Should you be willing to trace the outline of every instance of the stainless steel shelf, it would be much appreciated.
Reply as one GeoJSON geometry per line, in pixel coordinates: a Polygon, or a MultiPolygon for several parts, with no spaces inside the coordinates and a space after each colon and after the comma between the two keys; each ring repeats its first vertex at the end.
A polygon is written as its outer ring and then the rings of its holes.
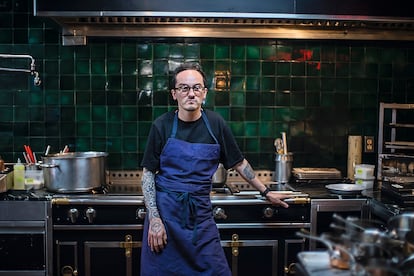
{"type": "Polygon", "coordinates": [[[378,156],[377,179],[381,179],[382,177],[383,154],[410,155],[414,154],[414,141],[402,141],[400,129],[403,132],[412,131],[409,129],[414,129],[414,122],[398,122],[397,114],[403,110],[414,111],[414,104],[381,103],[380,102],[379,119],[378,146],[378,156]]]}

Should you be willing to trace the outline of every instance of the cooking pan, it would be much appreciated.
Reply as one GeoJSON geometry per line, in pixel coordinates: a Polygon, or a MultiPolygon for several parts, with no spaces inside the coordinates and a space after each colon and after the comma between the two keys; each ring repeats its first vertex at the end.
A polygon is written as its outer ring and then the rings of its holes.
{"type": "Polygon", "coordinates": [[[326,246],[328,250],[330,264],[332,268],[342,269],[343,270],[347,270],[351,268],[355,268],[355,260],[351,254],[341,245],[336,244],[328,239],[323,233],[321,236],[315,236],[311,234],[307,231],[303,229],[295,234],[300,237],[305,238],[312,239],[320,242],[326,246]]]}
{"type": "Polygon", "coordinates": [[[405,213],[397,215],[389,219],[387,223],[388,227],[389,230],[391,235],[400,240],[405,240],[406,236],[406,234],[414,229],[414,212],[410,212],[412,213],[405,213]]]}
{"type": "Polygon", "coordinates": [[[81,193],[88,192],[106,185],[106,158],[109,153],[101,152],[77,152],[63,153],[48,155],[42,158],[43,163],[39,166],[43,169],[45,188],[51,191],[61,193],[81,193]]]}

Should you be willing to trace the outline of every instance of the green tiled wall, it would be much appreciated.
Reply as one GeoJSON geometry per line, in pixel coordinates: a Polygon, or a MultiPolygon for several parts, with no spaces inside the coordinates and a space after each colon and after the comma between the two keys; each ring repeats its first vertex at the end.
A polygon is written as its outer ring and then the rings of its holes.
{"type": "MultiPolygon", "coordinates": [[[[152,120],[168,110],[176,107],[169,93],[170,70],[185,60],[193,60],[201,62],[211,83],[205,107],[219,112],[229,124],[241,148],[256,169],[274,169],[273,141],[283,131],[287,132],[290,151],[294,152],[294,166],[337,167],[346,173],[348,135],[377,135],[379,101],[406,103],[414,101],[414,44],[409,42],[385,42],[293,40],[170,39],[152,39],[88,38],[87,46],[62,46],[59,27],[51,21],[31,16],[31,0],[8,0],[0,8],[0,53],[29,54],[35,58],[42,82],[42,86],[34,87],[32,77],[24,73],[0,72],[0,155],[9,163],[22,156],[23,145],[28,144],[40,156],[48,144],[52,146],[51,152],[60,151],[66,144],[74,151],[109,151],[109,169],[138,169],[152,120]],[[230,78],[229,87],[223,91],[215,89],[214,76],[219,71],[228,73],[230,78]]],[[[0,66],[29,66],[26,61],[0,59],[0,66]]],[[[372,153],[363,155],[364,162],[375,162],[376,156],[372,153]]]]}

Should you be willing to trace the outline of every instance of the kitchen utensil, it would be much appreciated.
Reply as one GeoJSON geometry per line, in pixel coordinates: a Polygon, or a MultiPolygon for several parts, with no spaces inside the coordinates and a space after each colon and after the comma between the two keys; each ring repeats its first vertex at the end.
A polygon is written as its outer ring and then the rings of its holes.
{"type": "Polygon", "coordinates": [[[333,193],[345,195],[356,194],[360,194],[364,189],[364,188],[354,184],[340,183],[336,183],[338,184],[330,184],[325,186],[329,191],[333,193]]]}
{"type": "Polygon", "coordinates": [[[278,183],[288,183],[290,179],[291,175],[293,159],[293,154],[291,153],[287,153],[289,154],[276,154],[275,159],[275,167],[274,180],[278,183]]]}
{"type": "Polygon", "coordinates": [[[218,167],[216,171],[213,175],[212,177],[212,181],[213,187],[219,188],[223,187],[227,180],[227,171],[222,163],[219,163],[218,167]]]}
{"type": "Polygon", "coordinates": [[[406,236],[406,234],[414,229],[414,212],[409,212],[411,213],[405,213],[401,214],[391,217],[387,223],[390,234],[397,238],[401,240],[405,240],[406,236]]]}
{"type": "Polygon", "coordinates": [[[286,133],[287,132],[282,132],[283,149],[283,154],[288,154],[287,142],[286,133]]]}
{"type": "Polygon", "coordinates": [[[43,169],[44,177],[44,182],[46,189],[54,192],[63,193],[78,193],[87,192],[95,189],[100,188],[106,184],[106,159],[109,153],[101,152],[82,152],[60,153],[42,157],[43,161],[39,166],[43,169]]]}
{"type": "Polygon", "coordinates": [[[284,152],[283,142],[281,138],[276,138],[274,141],[275,151],[276,149],[276,154],[283,154],[284,152]]]}

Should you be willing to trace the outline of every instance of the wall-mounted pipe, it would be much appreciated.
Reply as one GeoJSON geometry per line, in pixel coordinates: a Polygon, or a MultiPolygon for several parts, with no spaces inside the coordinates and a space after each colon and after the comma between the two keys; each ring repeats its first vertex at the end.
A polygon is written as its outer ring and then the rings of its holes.
{"type": "Polygon", "coordinates": [[[0,71],[18,72],[22,72],[29,73],[33,76],[34,76],[34,85],[38,87],[41,83],[41,79],[40,81],[39,73],[35,70],[35,60],[32,56],[28,55],[8,54],[0,54],[0,58],[23,58],[30,59],[31,61],[30,65],[30,69],[19,68],[1,67],[0,66],[0,71]]]}

